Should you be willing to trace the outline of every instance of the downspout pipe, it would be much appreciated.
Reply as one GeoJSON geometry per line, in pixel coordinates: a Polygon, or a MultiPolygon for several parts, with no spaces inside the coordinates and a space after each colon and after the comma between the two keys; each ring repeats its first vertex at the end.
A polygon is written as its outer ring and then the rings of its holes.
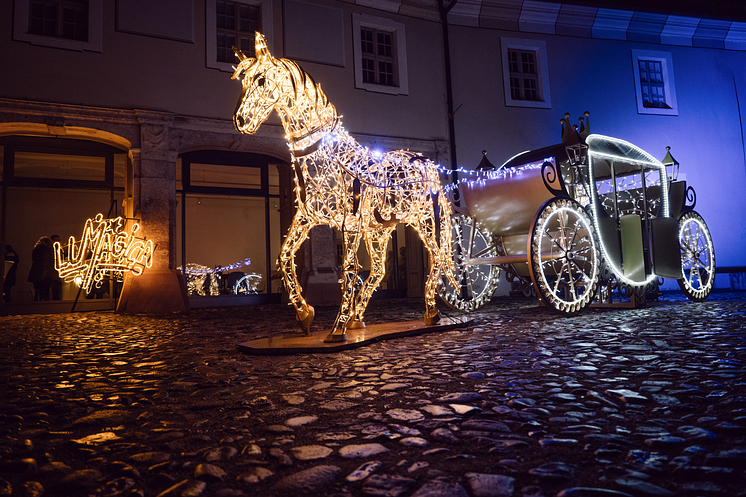
{"type": "Polygon", "coordinates": [[[458,180],[457,170],[457,161],[454,120],[452,80],[449,37],[448,22],[447,17],[448,13],[456,4],[458,0],[451,0],[446,3],[445,0],[438,0],[442,29],[445,73],[446,83],[446,91],[448,122],[448,126],[450,155],[450,167],[452,171],[451,179],[455,184],[458,180]]]}

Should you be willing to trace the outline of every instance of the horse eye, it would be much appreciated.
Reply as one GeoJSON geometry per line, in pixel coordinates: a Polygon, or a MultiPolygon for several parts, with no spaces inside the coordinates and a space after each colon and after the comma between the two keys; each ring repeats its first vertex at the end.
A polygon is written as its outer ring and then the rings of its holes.
{"type": "Polygon", "coordinates": [[[260,77],[257,82],[257,86],[262,87],[263,87],[265,83],[265,79],[264,77],[260,77]]]}

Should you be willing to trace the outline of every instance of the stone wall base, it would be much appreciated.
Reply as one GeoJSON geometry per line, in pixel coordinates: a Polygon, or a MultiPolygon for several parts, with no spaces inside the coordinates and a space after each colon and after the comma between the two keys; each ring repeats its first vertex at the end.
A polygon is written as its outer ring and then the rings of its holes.
{"type": "Polygon", "coordinates": [[[181,274],[174,270],[157,270],[149,269],[139,276],[127,275],[117,307],[117,313],[148,314],[181,313],[188,313],[190,309],[185,280],[181,274]]]}

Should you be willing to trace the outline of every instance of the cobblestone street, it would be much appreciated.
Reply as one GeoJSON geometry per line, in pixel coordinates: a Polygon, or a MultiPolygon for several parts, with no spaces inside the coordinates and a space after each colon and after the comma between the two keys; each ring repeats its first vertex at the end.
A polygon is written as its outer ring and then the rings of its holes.
{"type": "MultiPolygon", "coordinates": [[[[1,388],[0,496],[273,496],[296,495],[588,497],[637,496],[746,496],[746,292],[713,293],[705,303],[690,303],[677,291],[636,310],[594,308],[577,317],[564,318],[538,306],[536,300],[496,298],[464,328],[386,341],[338,353],[271,357],[242,354],[235,346],[244,341],[296,332],[294,314],[288,305],[193,310],[190,315],[134,316],[105,312],[0,317],[1,388]]],[[[369,323],[418,319],[425,309],[422,300],[373,300],[365,320],[369,323]]],[[[332,325],[337,308],[319,308],[313,330],[319,334],[332,325]]]]}

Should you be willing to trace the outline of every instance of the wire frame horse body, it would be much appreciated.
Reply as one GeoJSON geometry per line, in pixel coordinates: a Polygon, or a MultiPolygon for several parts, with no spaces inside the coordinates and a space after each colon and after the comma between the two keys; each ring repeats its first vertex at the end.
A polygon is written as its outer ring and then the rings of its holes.
{"type": "Polygon", "coordinates": [[[434,324],[440,317],[434,301],[441,270],[451,278],[454,270],[450,252],[450,207],[441,189],[437,166],[423,157],[408,151],[395,151],[377,155],[359,143],[342,129],[336,110],[316,83],[293,61],[275,58],[269,53],[264,37],[256,33],[255,59],[235,50],[240,62],[232,78],[242,81],[243,90],[234,115],[235,128],[242,133],[254,134],[274,109],[279,114],[289,144],[294,172],[297,209],[280,252],[279,267],[291,302],[295,307],[300,326],[308,335],[315,312],[301,294],[301,288],[296,276],[295,255],[314,226],[327,225],[342,231],[344,243],[343,272],[343,300],[328,341],[344,341],[346,328],[360,324],[370,297],[385,275],[387,242],[397,223],[406,223],[416,230],[428,250],[430,271],[425,286],[426,324],[434,324]],[[371,260],[371,274],[356,293],[358,249],[361,243],[365,244],[371,260]]]}

